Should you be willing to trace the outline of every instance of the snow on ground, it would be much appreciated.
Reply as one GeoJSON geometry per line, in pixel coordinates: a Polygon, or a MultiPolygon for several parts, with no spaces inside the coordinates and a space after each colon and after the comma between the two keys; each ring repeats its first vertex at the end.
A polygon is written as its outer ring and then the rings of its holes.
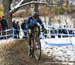
{"type": "MultiPolygon", "coordinates": [[[[68,62],[68,61],[75,61],[75,46],[74,46],[75,44],[73,44],[73,43],[75,43],[75,41],[74,40],[75,38],[71,38],[69,39],[69,38],[61,38],[61,39],[60,38],[54,38],[54,39],[41,39],[41,44],[42,44],[42,50],[44,54],[48,55],[49,57],[54,57],[57,61],[65,61],[68,62]],[[73,42],[73,43],[70,42],[73,42]],[[46,43],[46,42],[48,42],[46,43]],[[64,42],[62,43],[62,42],[64,42]],[[71,39],[71,40],[70,40],[71,39]],[[53,42],[53,43],[52,43],[53,42]],[[73,44],[73,45],[72,44],[73,44]]],[[[69,64],[69,65],[71,65],[69,64]]],[[[72,65],[73,65],[73,64],[72,65]]]]}

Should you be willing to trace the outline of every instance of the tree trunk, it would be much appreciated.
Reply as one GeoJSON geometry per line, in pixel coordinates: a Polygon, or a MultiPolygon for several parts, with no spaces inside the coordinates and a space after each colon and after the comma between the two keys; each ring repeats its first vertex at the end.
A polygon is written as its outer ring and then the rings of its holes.
{"type": "Polygon", "coordinates": [[[38,4],[36,3],[35,5],[34,12],[38,12],[39,14],[38,9],[38,4]]]}
{"type": "MultiPolygon", "coordinates": [[[[39,14],[38,8],[38,4],[36,2],[34,5],[34,12],[38,12],[39,14]]],[[[38,0],[33,0],[36,1],[38,0]]]]}
{"type": "Polygon", "coordinates": [[[9,29],[12,28],[12,14],[9,13],[10,9],[10,6],[11,2],[10,1],[12,0],[3,0],[4,12],[5,17],[7,21],[8,27],[9,29]]]}

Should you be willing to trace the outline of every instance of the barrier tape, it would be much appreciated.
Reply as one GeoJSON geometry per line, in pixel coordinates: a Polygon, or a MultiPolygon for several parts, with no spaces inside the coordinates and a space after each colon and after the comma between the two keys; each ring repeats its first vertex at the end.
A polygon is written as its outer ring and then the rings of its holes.
{"type": "Polygon", "coordinates": [[[46,45],[51,46],[66,46],[73,45],[70,43],[62,43],[58,44],[57,42],[57,44],[45,42],[46,45]]]}

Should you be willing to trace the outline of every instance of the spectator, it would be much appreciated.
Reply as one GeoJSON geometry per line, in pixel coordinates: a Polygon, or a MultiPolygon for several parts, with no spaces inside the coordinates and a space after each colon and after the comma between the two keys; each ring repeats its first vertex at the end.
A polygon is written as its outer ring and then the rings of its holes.
{"type": "Polygon", "coordinates": [[[64,25],[63,33],[66,34],[67,34],[67,32],[66,25],[64,25]]]}
{"type": "Polygon", "coordinates": [[[66,34],[64,35],[62,36],[64,37],[68,37],[68,30],[66,29],[66,25],[64,25],[64,29],[62,30],[63,34],[66,34]]]}
{"type": "Polygon", "coordinates": [[[2,29],[2,23],[1,25],[2,18],[0,16],[0,32],[2,29]]]}
{"type": "Polygon", "coordinates": [[[19,38],[19,33],[20,29],[19,22],[18,20],[16,23],[17,29],[16,27],[17,38],[19,38]]]}
{"type": "Polygon", "coordinates": [[[55,34],[54,36],[55,32],[55,28],[53,27],[52,26],[51,35],[52,33],[51,38],[55,38],[55,34]]]}
{"type": "Polygon", "coordinates": [[[7,23],[7,22],[4,16],[3,15],[1,23],[3,28],[2,29],[2,30],[6,30],[8,28],[7,23]]]}
{"type": "MultiPolygon", "coordinates": [[[[6,18],[5,20],[5,16],[2,16],[1,24],[2,26],[2,35],[6,35],[6,31],[4,31],[8,28],[6,18]]],[[[6,37],[3,37],[3,39],[6,39],[6,37]]]]}
{"type": "Polygon", "coordinates": [[[28,20],[24,20],[24,21],[21,25],[21,27],[24,33],[24,37],[23,37],[24,39],[27,34],[26,29],[27,31],[26,22],[28,20]]]}
{"type": "Polygon", "coordinates": [[[0,20],[0,32],[2,29],[2,25],[0,20]]]}
{"type": "Polygon", "coordinates": [[[61,38],[62,35],[60,35],[64,32],[61,31],[63,31],[61,27],[59,27],[58,32],[58,38],[61,38]]]}
{"type": "Polygon", "coordinates": [[[13,22],[12,20],[13,28],[16,29],[16,24],[14,23],[16,23],[15,19],[13,22]]]}
{"type": "MultiPolygon", "coordinates": [[[[0,36],[2,36],[2,23],[1,25],[2,18],[0,16],[0,36]]],[[[1,40],[3,38],[1,37],[0,37],[1,40]]]]}
{"type": "Polygon", "coordinates": [[[11,23],[13,24],[14,32],[14,38],[17,38],[17,25],[15,20],[11,23]]]}
{"type": "Polygon", "coordinates": [[[14,36],[15,34],[14,38],[19,38],[19,29],[20,31],[19,21],[16,22],[15,20],[12,22],[14,30],[14,36]]]}

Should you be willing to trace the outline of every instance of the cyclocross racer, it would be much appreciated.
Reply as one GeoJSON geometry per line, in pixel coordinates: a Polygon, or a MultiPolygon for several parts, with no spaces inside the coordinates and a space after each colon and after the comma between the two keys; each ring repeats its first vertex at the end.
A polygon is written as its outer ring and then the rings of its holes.
{"type": "MultiPolygon", "coordinates": [[[[38,13],[34,13],[33,15],[28,18],[27,24],[27,28],[31,30],[31,33],[29,33],[29,46],[31,46],[31,40],[32,34],[35,34],[33,33],[32,32],[34,28],[32,27],[37,26],[37,21],[39,23],[42,28],[43,31],[46,30],[40,18],[39,19],[39,14],[38,13]]],[[[31,51],[31,50],[30,49],[30,51],[31,51]]]]}

